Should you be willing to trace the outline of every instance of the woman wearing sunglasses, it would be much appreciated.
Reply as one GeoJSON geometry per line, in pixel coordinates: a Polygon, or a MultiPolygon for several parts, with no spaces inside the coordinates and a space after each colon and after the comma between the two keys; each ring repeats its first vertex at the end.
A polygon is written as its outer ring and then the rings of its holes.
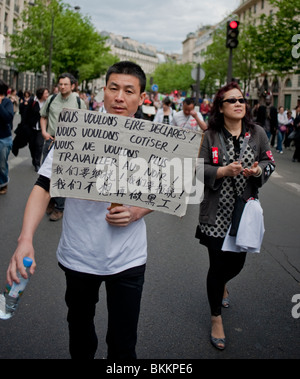
{"type": "Polygon", "coordinates": [[[237,276],[244,266],[247,252],[238,252],[222,251],[223,242],[230,225],[235,199],[234,195],[235,191],[246,200],[251,197],[257,197],[258,188],[264,184],[274,170],[275,166],[267,136],[263,128],[253,123],[250,117],[251,111],[237,83],[232,82],[219,89],[214,99],[208,124],[208,128],[205,133],[199,157],[204,159],[204,198],[200,206],[199,223],[196,236],[200,239],[200,243],[208,248],[210,265],[207,277],[207,291],[211,314],[211,333],[210,340],[214,347],[220,350],[224,350],[226,341],[220,309],[229,307],[229,302],[227,282],[237,276]],[[240,156],[245,136],[251,135],[240,161],[240,156]]]}

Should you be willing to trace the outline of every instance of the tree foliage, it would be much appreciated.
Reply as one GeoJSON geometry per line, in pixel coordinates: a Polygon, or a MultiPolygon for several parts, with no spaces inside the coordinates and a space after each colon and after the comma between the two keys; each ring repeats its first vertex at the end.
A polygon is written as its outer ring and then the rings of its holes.
{"type": "Polygon", "coordinates": [[[200,84],[200,87],[203,86],[203,91],[208,94],[214,94],[216,87],[222,85],[226,80],[227,75],[228,57],[228,50],[225,45],[225,29],[224,24],[215,30],[213,34],[213,41],[207,48],[203,55],[205,59],[202,67],[205,72],[205,77],[203,83],[200,84]]]}
{"type": "MultiPolygon", "coordinates": [[[[293,43],[292,38],[299,33],[300,11],[299,13],[300,0],[268,0],[276,10],[269,15],[263,15],[255,22],[251,19],[245,22],[240,22],[239,44],[237,48],[233,50],[233,77],[238,78],[245,88],[250,85],[250,80],[258,73],[271,72],[279,76],[285,75],[287,71],[294,70],[300,62],[292,54],[293,43]]],[[[229,49],[225,47],[226,35],[226,22],[215,30],[212,43],[203,55],[205,60],[202,66],[206,73],[206,77],[203,81],[211,81],[205,93],[214,93],[209,91],[213,88],[214,84],[221,85],[226,82],[229,53],[229,49]]]]}
{"type": "Polygon", "coordinates": [[[27,6],[22,13],[15,26],[15,33],[10,35],[12,50],[10,57],[19,71],[26,71],[41,72],[43,66],[47,69],[51,60],[51,69],[56,76],[63,72],[69,72],[74,74],[80,81],[87,80],[98,77],[105,72],[108,66],[118,60],[118,59],[109,53],[109,48],[105,46],[105,39],[96,31],[89,18],[83,16],[74,10],[68,5],[59,0],[37,0],[34,6],[27,6]]]}
{"type": "Polygon", "coordinates": [[[158,85],[160,93],[170,93],[174,90],[187,91],[193,83],[193,79],[191,77],[192,64],[177,64],[173,62],[169,62],[158,65],[155,71],[152,76],[154,83],[158,85]]]}
{"type": "Polygon", "coordinates": [[[300,0],[268,0],[277,11],[267,16],[266,14],[261,16],[259,25],[249,25],[248,32],[252,42],[252,46],[256,52],[256,64],[261,68],[261,72],[273,70],[280,76],[292,69],[300,63],[292,54],[292,50],[293,46],[292,41],[293,36],[299,34],[300,10],[299,12],[300,0]]]}
{"type": "MultiPolygon", "coordinates": [[[[229,58],[229,50],[226,46],[226,22],[215,30],[212,43],[203,54],[205,61],[202,66],[206,73],[205,82],[206,80],[206,93],[211,94],[215,93],[216,86],[218,87],[226,83],[229,58]]],[[[258,69],[255,63],[255,50],[252,45],[252,41],[249,37],[247,26],[241,24],[240,26],[239,43],[238,48],[233,49],[233,61],[232,76],[235,78],[239,78],[240,81],[244,83],[244,87],[248,86],[251,79],[258,69]]]]}

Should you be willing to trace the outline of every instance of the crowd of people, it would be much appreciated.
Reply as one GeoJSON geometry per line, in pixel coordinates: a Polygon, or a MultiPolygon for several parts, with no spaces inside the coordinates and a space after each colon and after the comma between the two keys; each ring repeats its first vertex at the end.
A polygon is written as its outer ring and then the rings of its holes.
{"type": "MultiPolygon", "coordinates": [[[[271,104],[272,98],[268,96],[261,101],[255,100],[251,110],[252,120],[263,127],[271,143],[271,147],[275,147],[277,153],[283,154],[283,149],[294,150],[292,162],[300,162],[300,104],[293,109],[286,109],[282,106],[276,107],[271,104]]],[[[136,117],[156,122],[175,125],[194,130],[205,130],[211,114],[212,104],[210,100],[206,99],[202,99],[198,106],[199,110],[196,115],[194,111],[197,105],[194,99],[189,97],[180,99],[175,96],[164,96],[162,100],[159,100],[158,95],[150,94],[147,95],[143,105],[139,109],[135,116],[136,117]],[[188,108],[190,108],[190,114],[188,108]]]]}
{"type": "Polygon", "coordinates": [[[271,97],[267,96],[264,101],[260,103],[257,100],[252,109],[252,116],[254,121],[258,124],[263,127],[270,141],[272,147],[276,147],[277,154],[283,154],[283,148],[290,149],[293,144],[294,148],[294,152],[292,160],[294,162],[300,162],[300,104],[297,105],[294,110],[286,109],[281,105],[277,110],[271,103],[271,97]]]}
{"type": "MultiPolygon", "coordinates": [[[[246,200],[258,197],[258,189],[266,183],[275,168],[275,163],[271,151],[272,137],[277,137],[277,149],[281,152],[281,143],[285,144],[285,135],[300,128],[299,106],[291,123],[291,114],[285,118],[267,104],[251,109],[237,83],[229,83],[218,90],[211,105],[205,101],[201,112],[195,109],[195,101],[186,97],[178,110],[167,95],[161,102],[145,93],[146,77],[139,65],[125,61],[114,64],[107,72],[104,93],[104,104],[95,104],[95,97],[74,93],[74,77],[69,74],[62,74],[58,80],[59,94],[48,96],[41,88],[30,104],[36,103],[41,117],[36,116],[29,127],[39,129],[44,141],[42,154],[40,140],[35,142],[34,157],[37,150],[41,161],[33,160],[33,164],[38,170],[38,177],[26,205],[22,227],[16,250],[11,259],[7,272],[8,283],[19,282],[17,271],[26,278],[26,272],[21,262],[26,255],[35,260],[30,270],[34,273],[36,266],[33,244],[33,237],[40,222],[49,208],[61,212],[56,220],[63,218],[63,227],[57,251],[58,262],[66,276],[66,304],[68,308],[69,346],[71,358],[94,359],[98,339],[95,331],[94,320],[99,289],[103,281],[106,285],[108,316],[108,326],[106,338],[109,359],[136,359],[137,330],[147,254],[146,224],[143,217],[150,213],[149,209],[118,204],[115,208],[109,203],[67,198],[63,200],[51,199],[49,193],[53,152],[53,144],[58,116],[63,104],[70,107],[97,110],[128,117],[133,116],[201,132],[203,137],[199,156],[204,159],[204,197],[199,209],[199,220],[195,220],[196,236],[208,250],[209,266],[207,277],[207,294],[209,302],[211,319],[210,340],[213,346],[221,351],[227,346],[221,310],[230,306],[228,283],[242,271],[248,250],[225,250],[224,245],[230,226],[237,196],[246,200]],[[245,146],[242,160],[240,154],[245,140],[249,141],[245,146]],[[81,308],[80,297],[85,299],[84,313],[81,308]],[[286,132],[279,128],[286,125],[286,132]]],[[[0,81],[0,153],[1,164],[0,189],[8,184],[7,157],[13,145],[11,128],[14,111],[13,101],[6,97],[7,89],[0,81]]],[[[25,95],[22,104],[27,107],[31,99],[25,95]]],[[[28,120],[28,113],[23,117],[28,120]]]]}

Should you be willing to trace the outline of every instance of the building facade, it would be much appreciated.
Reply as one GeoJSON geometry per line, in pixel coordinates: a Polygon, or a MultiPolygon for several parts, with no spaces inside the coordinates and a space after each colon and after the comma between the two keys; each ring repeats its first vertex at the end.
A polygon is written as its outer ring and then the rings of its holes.
{"type": "Polygon", "coordinates": [[[109,33],[105,31],[101,31],[100,35],[107,38],[106,44],[111,48],[111,54],[118,56],[120,60],[128,60],[133,61],[141,66],[146,74],[152,74],[159,63],[159,61],[156,48],[150,45],[143,44],[128,37],[126,37],[112,33],[109,33]]]}
{"type": "MultiPolygon", "coordinates": [[[[248,99],[251,101],[257,100],[263,102],[266,95],[271,95],[274,106],[278,107],[282,105],[286,109],[294,109],[300,102],[300,75],[295,73],[295,71],[291,71],[282,78],[276,76],[272,73],[265,73],[257,74],[252,80],[249,88],[246,88],[245,91],[248,95],[248,99]]],[[[183,54],[182,61],[187,62],[202,63],[204,59],[201,54],[213,40],[213,32],[219,25],[212,26],[203,33],[189,33],[183,44],[183,54]]],[[[269,15],[276,11],[271,6],[268,0],[241,0],[239,7],[231,12],[237,17],[241,23],[251,23],[255,25],[259,23],[261,14],[269,15]]],[[[224,24],[228,19],[224,19],[220,24],[224,24]]]]}
{"type": "MultiPolygon", "coordinates": [[[[112,33],[105,31],[101,31],[100,35],[107,38],[106,44],[110,49],[110,53],[116,56],[121,60],[127,60],[132,61],[136,63],[141,66],[145,73],[149,76],[153,73],[158,65],[165,62],[169,59],[175,61],[179,61],[180,57],[176,54],[170,55],[160,52],[153,46],[146,44],[141,43],[128,37],[123,36],[112,33]]],[[[93,91],[98,91],[105,86],[105,77],[94,80],[93,81],[92,85],[93,91]]]]}
{"type": "Polygon", "coordinates": [[[9,35],[14,33],[14,30],[17,20],[25,7],[32,5],[34,2],[23,0],[0,0],[0,79],[7,83],[8,86],[15,89],[24,91],[25,90],[34,91],[37,87],[46,86],[47,80],[46,73],[39,73],[25,72],[19,73],[15,67],[7,62],[6,56],[10,54],[11,50],[9,35]]]}

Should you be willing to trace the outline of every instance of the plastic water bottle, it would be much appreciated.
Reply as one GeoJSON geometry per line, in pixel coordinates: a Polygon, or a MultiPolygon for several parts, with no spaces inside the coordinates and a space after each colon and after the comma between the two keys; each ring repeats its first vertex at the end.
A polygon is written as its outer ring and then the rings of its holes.
{"type": "Polygon", "coordinates": [[[13,282],[12,286],[7,284],[4,292],[0,296],[0,319],[5,320],[11,318],[14,314],[18,306],[20,298],[23,293],[28,282],[30,277],[30,273],[29,270],[33,262],[32,258],[26,257],[22,260],[28,277],[27,279],[23,278],[19,272],[17,272],[18,277],[20,280],[20,284],[13,282]]]}

